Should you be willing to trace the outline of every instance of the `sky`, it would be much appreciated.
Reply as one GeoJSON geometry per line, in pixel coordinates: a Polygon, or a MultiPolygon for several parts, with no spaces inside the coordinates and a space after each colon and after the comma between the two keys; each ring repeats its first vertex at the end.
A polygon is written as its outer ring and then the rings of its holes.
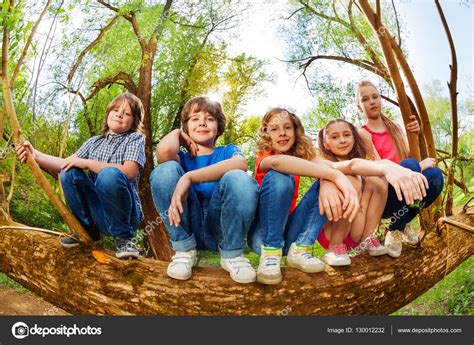
{"type": "MultiPolygon", "coordinates": [[[[309,111],[315,99],[309,92],[303,78],[298,78],[299,74],[291,74],[287,71],[286,64],[278,60],[285,58],[284,44],[278,36],[277,29],[279,21],[288,16],[288,11],[285,7],[287,2],[275,0],[272,4],[258,2],[256,8],[246,20],[240,31],[240,36],[233,48],[237,51],[241,49],[260,58],[268,60],[268,70],[276,75],[275,83],[265,83],[265,96],[250,102],[246,108],[246,113],[259,114],[263,115],[268,108],[275,106],[287,106],[301,114],[309,111]]],[[[433,1],[429,0],[398,0],[396,4],[399,16],[404,23],[404,28],[407,33],[404,38],[404,44],[409,54],[408,61],[413,70],[418,83],[421,87],[435,79],[442,81],[445,86],[450,77],[449,65],[451,61],[451,56],[445,33],[433,1]]],[[[457,0],[440,1],[452,33],[457,51],[458,67],[458,79],[459,101],[469,97],[473,100],[473,69],[474,59],[473,42],[474,4],[461,6],[457,0]]],[[[355,81],[361,78],[352,71],[355,81]]],[[[338,73],[338,67],[334,67],[334,73],[338,73]]],[[[445,87],[446,95],[449,90],[445,87]]]]}

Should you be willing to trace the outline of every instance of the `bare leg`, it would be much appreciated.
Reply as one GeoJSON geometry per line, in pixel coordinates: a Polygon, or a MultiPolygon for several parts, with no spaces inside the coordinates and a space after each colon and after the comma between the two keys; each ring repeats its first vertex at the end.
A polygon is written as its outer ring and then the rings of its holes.
{"type": "MultiPolygon", "coordinates": [[[[359,217],[359,213],[354,220],[352,224],[348,222],[348,220],[343,218],[336,222],[327,222],[323,230],[330,243],[328,250],[332,249],[333,246],[342,244],[344,240],[351,231],[353,225],[359,217]]],[[[360,177],[356,176],[352,176],[348,175],[348,177],[359,196],[361,195],[362,183],[360,177]]],[[[359,223],[362,221],[359,218],[359,223]]],[[[360,227],[360,223],[358,226],[360,227]]]]}
{"type": "Polygon", "coordinates": [[[361,237],[359,242],[363,240],[373,234],[377,227],[382,215],[387,199],[388,183],[385,179],[380,177],[371,176],[366,178],[363,193],[363,200],[364,198],[364,193],[368,195],[368,199],[366,209],[366,218],[364,230],[361,237]]]}

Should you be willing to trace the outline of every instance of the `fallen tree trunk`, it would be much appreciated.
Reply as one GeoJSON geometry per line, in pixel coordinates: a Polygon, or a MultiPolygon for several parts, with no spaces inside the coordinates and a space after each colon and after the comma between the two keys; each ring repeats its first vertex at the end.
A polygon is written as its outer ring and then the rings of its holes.
{"type": "MultiPolygon", "coordinates": [[[[265,286],[257,283],[245,285],[234,283],[223,269],[195,267],[192,279],[188,281],[177,281],[166,277],[167,262],[148,259],[122,261],[115,259],[112,252],[104,251],[111,262],[107,264],[99,263],[91,254],[92,246],[70,249],[65,249],[59,246],[57,237],[39,232],[7,229],[0,229],[0,270],[18,282],[60,308],[77,315],[297,315],[345,315],[390,314],[422,294],[474,253],[474,234],[445,223],[445,228],[438,233],[434,231],[427,235],[421,248],[405,247],[401,258],[393,259],[387,256],[376,258],[363,255],[354,258],[351,266],[340,268],[327,267],[323,273],[307,274],[289,268],[283,269],[283,282],[275,286],[265,286]]],[[[462,214],[451,218],[472,227],[474,220],[473,215],[462,214]]]]}

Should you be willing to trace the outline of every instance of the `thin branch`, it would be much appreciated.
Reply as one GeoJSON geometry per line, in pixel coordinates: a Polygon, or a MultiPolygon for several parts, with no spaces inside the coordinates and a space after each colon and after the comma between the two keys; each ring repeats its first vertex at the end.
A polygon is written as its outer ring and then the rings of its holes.
{"type": "Polygon", "coordinates": [[[395,15],[397,30],[398,40],[398,44],[401,48],[402,43],[400,27],[398,17],[398,15],[394,1],[395,0],[391,0],[392,5],[395,15]]]}
{"type": "Polygon", "coordinates": [[[69,82],[72,80],[73,76],[83,59],[86,54],[94,47],[98,44],[103,37],[104,35],[115,23],[118,19],[119,17],[118,15],[113,17],[107,25],[100,30],[99,34],[80,54],[76,60],[68,75],[66,80],[69,82]]]}
{"type": "Polygon", "coordinates": [[[33,27],[23,48],[17,63],[14,69],[14,71],[10,81],[10,85],[14,85],[14,83],[18,74],[24,59],[31,44],[34,36],[38,27],[44,16],[48,10],[51,4],[52,0],[48,0],[43,9],[38,19],[33,27]]]}
{"type": "Polygon", "coordinates": [[[131,76],[125,72],[119,71],[114,75],[99,79],[95,82],[94,82],[92,86],[92,90],[86,98],[86,102],[87,101],[94,97],[99,91],[108,86],[112,84],[117,83],[121,81],[124,83],[120,83],[125,86],[129,92],[135,94],[137,87],[133,80],[131,76]]]}
{"type": "Polygon", "coordinates": [[[156,39],[160,36],[162,31],[164,27],[163,23],[167,20],[168,16],[169,16],[170,10],[173,0],[167,0],[160,16],[160,20],[153,31],[150,40],[156,39]]]}
{"type": "Polygon", "coordinates": [[[291,15],[287,17],[286,20],[289,20],[290,19],[296,14],[305,8],[306,7],[301,7],[299,8],[290,14],[291,15]]]}
{"type": "Polygon", "coordinates": [[[99,0],[98,0],[98,4],[99,3],[111,10],[117,13],[117,14],[119,13],[119,9],[113,6],[109,3],[107,1],[99,0]]]}

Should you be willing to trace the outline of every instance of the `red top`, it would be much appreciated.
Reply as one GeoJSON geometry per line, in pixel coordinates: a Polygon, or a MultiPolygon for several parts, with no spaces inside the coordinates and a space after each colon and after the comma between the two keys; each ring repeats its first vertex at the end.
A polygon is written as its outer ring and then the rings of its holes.
{"type": "Polygon", "coordinates": [[[388,131],[386,130],[382,132],[375,132],[370,129],[366,124],[361,127],[371,134],[371,138],[374,145],[381,159],[388,159],[398,164],[399,160],[397,158],[397,150],[392,137],[388,131]]]}
{"type": "MultiPolygon", "coordinates": [[[[256,171],[255,178],[260,187],[261,187],[264,177],[268,171],[263,171],[260,169],[260,165],[263,159],[269,156],[273,156],[273,153],[264,152],[260,151],[262,152],[258,152],[256,162],[256,171]]],[[[300,181],[300,176],[294,176],[295,186],[294,193],[292,199],[290,210],[290,213],[292,213],[296,207],[296,203],[298,198],[299,185],[300,181]]]]}

